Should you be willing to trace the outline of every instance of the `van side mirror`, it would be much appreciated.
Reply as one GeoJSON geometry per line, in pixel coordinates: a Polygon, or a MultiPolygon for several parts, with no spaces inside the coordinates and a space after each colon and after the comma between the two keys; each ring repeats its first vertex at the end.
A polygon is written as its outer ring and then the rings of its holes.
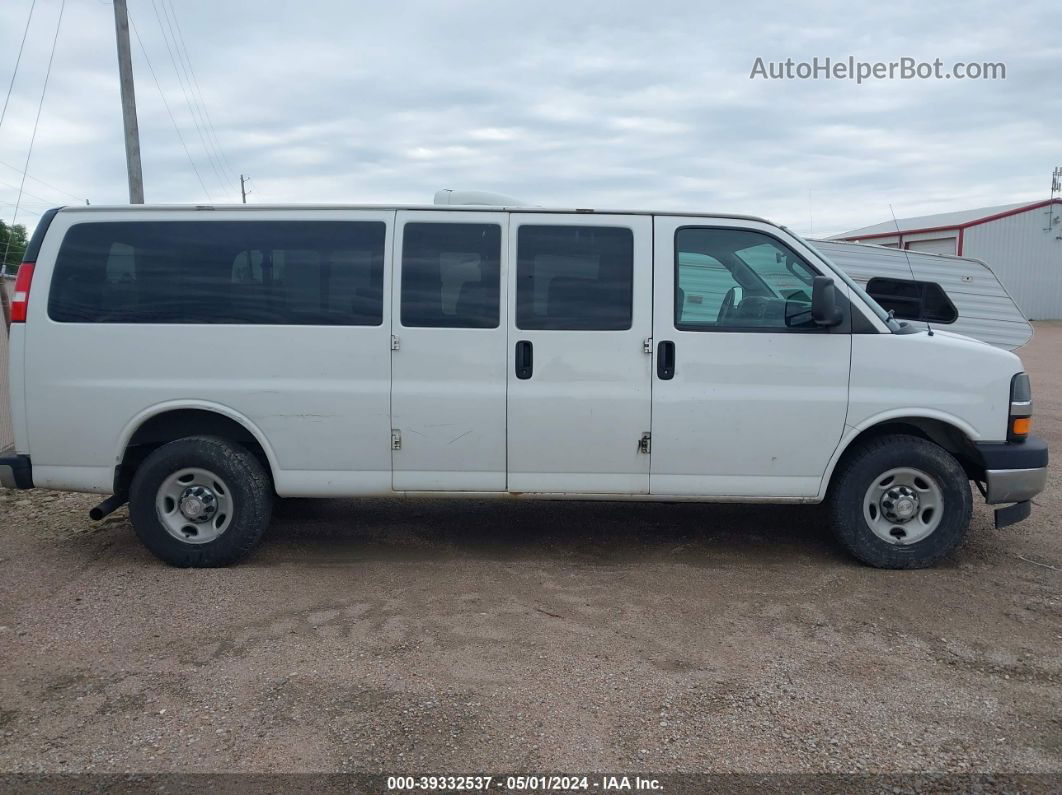
{"type": "Polygon", "coordinates": [[[832,278],[824,276],[815,276],[813,281],[811,310],[812,318],[818,326],[831,327],[839,325],[843,319],[843,315],[837,303],[835,285],[832,278]]]}

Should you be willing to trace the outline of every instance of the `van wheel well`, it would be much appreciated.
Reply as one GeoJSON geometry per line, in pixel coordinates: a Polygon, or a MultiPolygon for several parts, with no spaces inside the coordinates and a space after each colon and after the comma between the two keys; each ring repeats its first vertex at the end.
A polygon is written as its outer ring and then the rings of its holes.
{"type": "Polygon", "coordinates": [[[134,475],[139,465],[156,449],[167,443],[191,436],[213,436],[237,443],[246,449],[259,460],[266,472],[271,474],[271,468],[264,450],[252,433],[239,423],[223,415],[208,410],[194,409],[178,409],[150,417],[134,432],[127,445],[120,464],[115,469],[114,494],[127,495],[134,475]]]}
{"type": "Polygon", "coordinates": [[[983,481],[984,473],[973,443],[962,430],[943,421],[920,417],[906,417],[889,420],[866,429],[850,442],[835,467],[834,472],[839,471],[844,460],[871,440],[885,435],[904,434],[921,438],[936,444],[948,452],[957,460],[971,480],[983,481]]]}

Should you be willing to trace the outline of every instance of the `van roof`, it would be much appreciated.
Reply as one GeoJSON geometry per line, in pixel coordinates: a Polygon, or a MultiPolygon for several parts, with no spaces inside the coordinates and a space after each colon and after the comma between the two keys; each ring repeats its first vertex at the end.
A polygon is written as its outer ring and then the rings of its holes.
{"type": "Polygon", "coordinates": [[[142,205],[72,205],[59,208],[61,212],[107,212],[124,211],[135,212],[164,210],[169,211],[210,211],[214,210],[237,211],[276,210],[407,210],[452,212],[457,211],[480,212],[502,211],[526,213],[577,214],[602,214],[715,218],[762,222],[777,227],[782,226],[763,217],[742,214],[710,212],[631,210],[594,208],[557,208],[529,206],[402,204],[195,204],[146,204],[142,205]]]}

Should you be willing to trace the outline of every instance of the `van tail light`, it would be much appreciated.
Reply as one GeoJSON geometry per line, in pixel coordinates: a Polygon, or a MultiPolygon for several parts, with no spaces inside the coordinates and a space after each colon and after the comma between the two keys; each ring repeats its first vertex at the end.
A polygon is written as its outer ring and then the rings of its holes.
{"type": "Polygon", "coordinates": [[[17,274],[11,304],[11,323],[26,323],[29,295],[35,263],[25,262],[20,265],[17,274]]]}
{"type": "Polygon", "coordinates": [[[1008,424],[1008,440],[1012,442],[1023,442],[1028,436],[1031,429],[1032,406],[1031,385],[1027,373],[1018,373],[1012,378],[1008,424]]]}

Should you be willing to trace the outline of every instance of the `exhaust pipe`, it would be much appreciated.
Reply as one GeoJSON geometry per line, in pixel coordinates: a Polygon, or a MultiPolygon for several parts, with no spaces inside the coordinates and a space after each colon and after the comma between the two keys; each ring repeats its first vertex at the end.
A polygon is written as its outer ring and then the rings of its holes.
{"type": "Polygon", "coordinates": [[[109,515],[128,501],[128,496],[112,495],[94,507],[89,512],[89,517],[94,521],[98,521],[109,515]]]}

